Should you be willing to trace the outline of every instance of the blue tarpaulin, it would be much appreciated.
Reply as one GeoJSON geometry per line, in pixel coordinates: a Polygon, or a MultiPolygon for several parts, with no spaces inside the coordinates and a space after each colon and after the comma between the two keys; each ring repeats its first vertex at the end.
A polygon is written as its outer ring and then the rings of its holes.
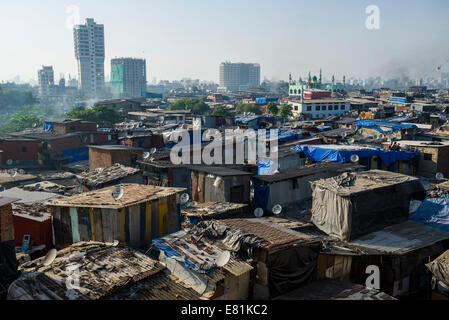
{"type": "Polygon", "coordinates": [[[268,209],[267,208],[270,191],[269,185],[263,185],[255,184],[254,187],[254,197],[253,202],[254,208],[261,208],[264,210],[268,209]]]}
{"type": "Polygon", "coordinates": [[[316,162],[328,161],[333,162],[346,163],[351,162],[351,157],[356,154],[360,159],[369,158],[373,156],[379,156],[387,167],[397,161],[407,161],[420,154],[416,152],[407,152],[393,151],[378,149],[352,149],[342,150],[326,148],[320,148],[319,146],[303,145],[298,145],[291,149],[298,152],[303,152],[311,161],[316,162]]]}
{"type": "Polygon", "coordinates": [[[442,230],[442,231],[449,232],[449,196],[447,195],[440,198],[428,198],[423,201],[417,211],[409,217],[409,219],[422,224],[425,224],[431,227],[442,230]]]}
{"type": "Polygon", "coordinates": [[[51,123],[45,122],[44,125],[44,131],[48,132],[52,132],[53,130],[53,123],[51,123]]]}
{"type": "Polygon", "coordinates": [[[70,164],[71,163],[87,160],[89,159],[89,149],[86,147],[82,148],[79,148],[67,150],[62,151],[62,155],[64,158],[68,158],[70,164]]]}
{"type": "Polygon", "coordinates": [[[256,98],[255,101],[257,103],[261,103],[276,102],[278,101],[278,98],[256,98]]]}
{"type": "Polygon", "coordinates": [[[274,168],[274,162],[269,160],[259,160],[258,163],[258,175],[268,175],[273,173],[279,168],[274,168]]]}
{"type": "Polygon", "coordinates": [[[385,122],[370,120],[361,120],[357,121],[357,130],[363,127],[368,127],[373,128],[377,131],[381,133],[390,134],[394,131],[399,131],[405,129],[417,128],[417,126],[416,125],[408,124],[385,122]],[[384,130],[379,127],[380,126],[392,128],[389,130],[384,130]]]}

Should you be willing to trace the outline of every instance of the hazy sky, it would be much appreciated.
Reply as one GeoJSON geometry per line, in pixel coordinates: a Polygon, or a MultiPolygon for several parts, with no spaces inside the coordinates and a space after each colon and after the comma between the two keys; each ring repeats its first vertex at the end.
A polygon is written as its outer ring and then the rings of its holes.
{"type": "Polygon", "coordinates": [[[81,21],[90,16],[105,26],[106,61],[105,70],[108,77],[110,70],[110,59],[119,56],[143,57],[147,58],[148,82],[154,78],[171,80],[186,77],[218,81],[218,64],[223,61],[260,63],[262,76],[271,79],[287,79],[290,71],[294,78],[305,77],[310,70],[317,75],[321,66],[326,79],[333,74],[340,80],[343,75],[361,77],[379,75],[386,77],[401,75],[408,75],[413,78],[435,74],[438,64],[448,71],[449,49],[449,1],[445,0],[312,0],[97,0],[82,1],[70,0],[10,1],[2,0],[0,6],[0,81],[11,79],[18,75],[24,80],[37,79],[37,70],[43,65],[53,65],[57,80],[60,73],[76,75],[77,69],[73,46],[73,31],[65,26],[70,14],[65,11],[72,4],[79,8],[81,21]],[[365,8],[369,5],[377,5],[380,10],[380,30],[368,30],[365,26],[366,15],[365,8]]]}

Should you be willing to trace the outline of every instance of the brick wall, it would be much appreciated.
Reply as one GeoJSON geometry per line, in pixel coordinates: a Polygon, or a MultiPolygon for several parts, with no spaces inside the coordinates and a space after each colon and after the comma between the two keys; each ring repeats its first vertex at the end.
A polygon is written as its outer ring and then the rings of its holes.
{"type": "Polygon", "coordinates": [[[98,168],[103,168],[112,165],[110,152],[93,148],[89,148],[89,166],[90,170],[94,170],[98,168]]]}
{"type": "Polygon", "coordinates": [[[39,141],[6,140],[0,140],[0,148],[3,152],[1,159],[2,163],[6,163],[7,160],[10,159],[14,161],[37,161],[38,157],[39,141]]]}
{"type": "Polygon", "coordinates": [[[14,239],[14,230],[13,219],[12,206],[13,205],[10,204],[0,207],[0,242],[11,241],[15,240],[14,239]]]}
{"type": "Polygon", "coordinates": [[[63,123],[54,123],[53,126],[53,130],[56,132],[64,134],[74,132],[92,131],[96,131],[97,129],[97,124],[93,122],[87,122],[75,121],[77,122],[63,123]]]}

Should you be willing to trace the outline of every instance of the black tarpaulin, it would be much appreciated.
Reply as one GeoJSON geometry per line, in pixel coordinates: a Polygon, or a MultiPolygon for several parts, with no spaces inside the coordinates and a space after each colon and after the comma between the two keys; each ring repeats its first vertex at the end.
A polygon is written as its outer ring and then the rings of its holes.
{"type": "Polygon", "coordinates": [[[267,261],[269,290],[270,290],[270,296],[274,297],[298,288],[311,282],[317,278],[317,262],[320,245],[310,247],[302,246],[296,246],[269,254],[267,261]]]}
{"type": "Polygon", "coordinates": [[[9,286],[18,276],[18,263],[16,259],[15,248],[14,241],[7,241],[3,242],[0,242],[0,296],[4,290],[5,292],[9,286]]]}

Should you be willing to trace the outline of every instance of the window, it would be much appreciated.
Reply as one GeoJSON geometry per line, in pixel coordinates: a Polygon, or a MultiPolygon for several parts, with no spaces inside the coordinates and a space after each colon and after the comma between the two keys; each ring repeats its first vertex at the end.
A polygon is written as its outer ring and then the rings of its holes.
{"type": "Polygon", "coordinates": [[[307,111],[311,111],[312,110],[312,106],[308,105],[307,106],[307,111]]]}
{"type": "Polygon", "coordinates": [[[23,146],[21,148],[21,152],[24,153],[28,152],[27,151],[27,147],[23,146]]]}
{"type": "Polygon", "coordinates": [[[322,108],[323,111],[327,110],[327,108],[328,107],[324,106],[322,108]]]}
{"type": "Polygon", "coordinates": [[[321,108],[318,104],[315,108],[316,111],[320,111],[321,109],[321,108]]]}
{"type": "Polygon", "coordinates": [[[294,93],[297,94],[297,89],[294,89],[294,93]]]}
{"type": "Polygon", "coordinates": [[[293,89],[290,89],[290,94],[293,94],[293,89]]]}
{"type": "Polygon", "coordinates": [[[298,106],[296,104],[294,107],[295,112],[296,111],[298,111],[298,106]]]}
{"type": "Polygon", "coordinates": [[[298,182],[296,178],[293,178],[292,181],[292,189],[298,189],[298,182]]]}
{"type": "Polygon", "coordinates": [[[432,154],[426,153],[425,152],[423,156],[424,160],[428,161],[432,161],[432,154]]]}
{"type": "Polygon", "coordinates": [[[340,107],[341,110],[345,110],[345,106],[343,103],[340,107]]]}
{"type": "Polygon", "coordinates": [[[329,105],[329,110],[333,110],[333,106],[331,105],[329,105]]]}

